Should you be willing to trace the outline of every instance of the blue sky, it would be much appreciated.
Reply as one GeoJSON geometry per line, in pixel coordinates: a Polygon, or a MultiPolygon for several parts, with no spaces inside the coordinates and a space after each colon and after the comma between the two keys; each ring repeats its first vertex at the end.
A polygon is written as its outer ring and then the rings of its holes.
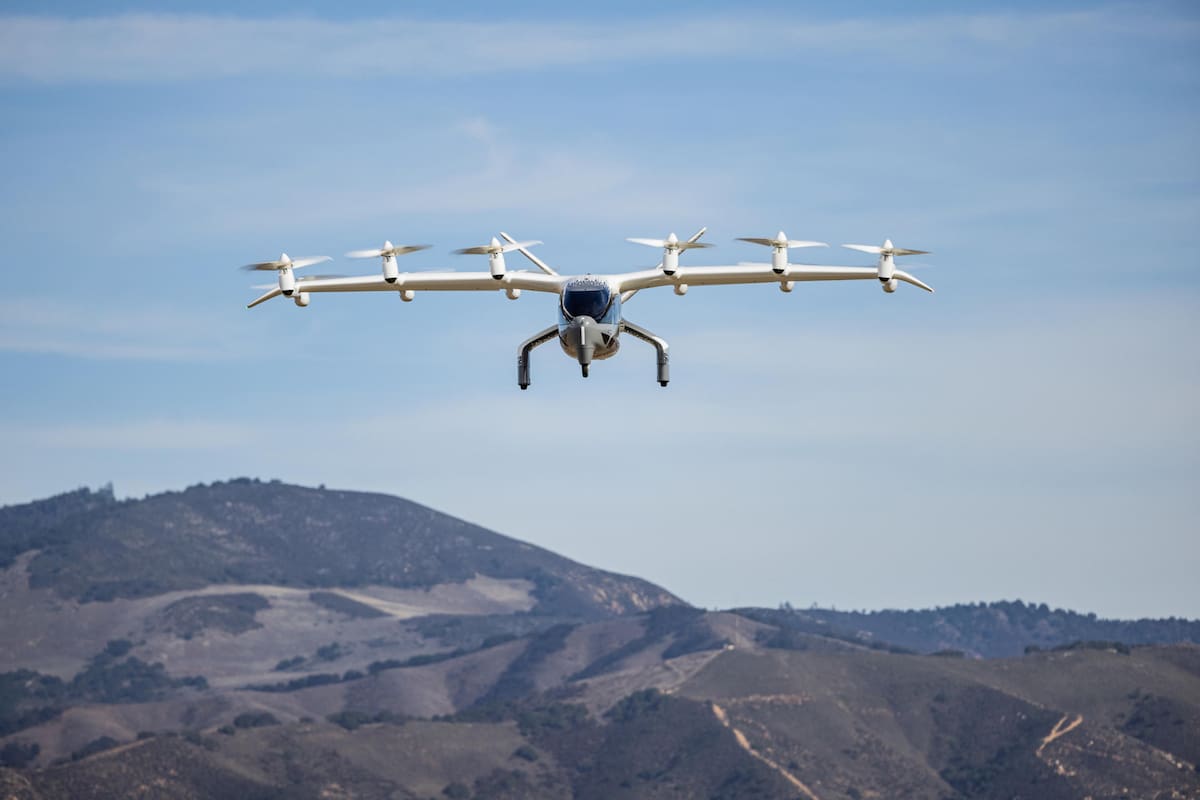
{"type": "MultiPolygon", "coordinates": [[[[0,503],[111,481],[125,497],[245,474],[398,494],[599,566],[649,577],[702,606],[817,602],[842,608],[908,607],[1017,597],[1116,616],[1199,615],[1200,370],[1196,238],[1200,223],[1200,15],[1192,4],[923,4],[919,9],[763,4],[735,12],[718,3],[564,10],[556,4],[432,7],[263,4],[249,17],[235,4],[6,4],[0,18],[0,214],[6,290],[0,300],[0,365],[6,377],[0,426],[0,503]],[[307,310],[277,301],[247,312],[253,280],[233,267],[280,253],[335,255],[392,240],[436,245],[402,262],[409,269],[484,266],[448,253],[503,231],[545,241],[539,255],[565,273],[652,266],[655,254],[623,240],[706,226],[717,248],[684,257],[688,263],[728,263],[765,256],[733,237],[773,235],[932,249],[913,269],[939,290],[931,297],[905,286],[890,297],[868,284],[733,288],[639,294],[626,314],[671,342],[673,382],[665,391],[655,385],[653,351],[633,340],[583,382],[576,365],[548,347],[534,353],[532,390],[515,388],[516,344],[554,319],[551,300],[528,296],[317,297],[307,310]]],[[[822,263],[866,264],[857,254],[837,248],[803,254],[822,263]]],[[[372,264],[338,259],[329,272],[368,272],[372,264]]]]}

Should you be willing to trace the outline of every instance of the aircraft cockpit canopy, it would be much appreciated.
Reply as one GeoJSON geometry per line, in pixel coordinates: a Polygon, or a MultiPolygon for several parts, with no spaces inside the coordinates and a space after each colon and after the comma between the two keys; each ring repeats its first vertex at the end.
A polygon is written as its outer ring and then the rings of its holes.
{"type": "Polygon", "coordinates": [[[587,316],[599,321],[605,314],[611,303],[611,292],[607,286],[600,284],[595,284],[582,287],[569,287],[564,290],[562,297],[562,306],[568,318],[587,316]]]}

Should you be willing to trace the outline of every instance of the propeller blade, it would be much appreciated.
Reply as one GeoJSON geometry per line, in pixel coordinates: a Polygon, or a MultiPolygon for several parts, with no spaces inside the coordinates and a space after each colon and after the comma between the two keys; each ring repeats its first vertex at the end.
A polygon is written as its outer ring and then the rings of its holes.
{"type": "Polygon", "coordinates": [[[737,241],[742,241],[770,247],[785,247],[789,249],[812,247],[829,247],[827,243],[815,241],[803,240],[794,240],[779,238],[772,239],[757,237],[738,237],[737,241]]]}
{"type": "Polygon", "coordinates": [[[277,261],[271,261],[267,262],[257,262],[245,265],[239,268],[246,271],[271,271],[279,269],[285,266],[285,262],[277,261]]]}
{"type": "Polygon", "coordinates": [[[876,255],[883,254],[883,248],[871,245],[843,244],[842,247],[849,249],[876,255]]]}
{"type": "Polygon", "coordinates": [[[703,231],[693,239],[685,241],[642,238],[627,238],[626,240],[632,243],[658,248],[665,248],[670,247],[679,251],[712,247],[713,245],[709,243],[701,242],[696,240],[703,231]]]}
{"type": "Polygon", "coordinates": [[[931,251],[926,251],[888,246],[882,247],[870,245],[842,244],[844,248],[877,255],[883,255],[902,256],[924,254],[929,254],[931,251]]]}
{"type": "Polygon", "coordinates": [[[315,256],[291,260],[291,266],[293,269],[297,269],[333,260],[328,256],[315,256]]]}
{"type": "Polygon", "coordinates": [[[523,249],[542,244],[543,242],[536,240],[529,240],[531,241],[515,242],[511,242],[504,244],[501,248],[501,252],[508,252],[523,249]]]}
{"type": "MultiPolygon", "coordinates": [[[[540,259],[522,247],[518,246],[513,248],[518,251],[543,272],[556,277],[558,274],[555,270],[551,268],[540,259]]],[[[500,237],[510,244],[515,245],[521,245],[515,239],[505,232],[500,231],[500,237]]]]}
{"type": "Polygon", "coordinates": [[[427,249],[431,249],[432,245],[426,244],[420,244],[418,245],[411,245],[395,246],[389,249],[392,255],[402,255],[427,249]]]}
{"type": "Polygon", "coordinates": [[[384,248],[360,250],[351,251],[345,254],[348,258],[370,258],[402,255],[430,248],[432,245],[424,244],[419,245],[401,245],[384,248]]]}
{"type": "Polygon", "coordinates": [[[521,241],[519,242],[515,241],[502,244],[493,239],[494,243],[488,245],[464,248],[452,251],[457,254],[482,254],[489,255],[510,252],[542,244],[543,242],[539,240],[521,241]]]}

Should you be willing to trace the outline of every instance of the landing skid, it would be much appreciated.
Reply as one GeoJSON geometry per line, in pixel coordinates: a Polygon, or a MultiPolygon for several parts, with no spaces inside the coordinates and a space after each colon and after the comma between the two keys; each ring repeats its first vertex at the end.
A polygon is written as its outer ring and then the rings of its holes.
{"type": "MultiPolygon", "coordinates": [[[[556,324],[541,331],[521,344],[518,353],[518,383],[521,390],[526,390],[530,384],[530,354],[533,349],[557,337],[558,330],[556,324]]],[[[586,366],[583,372],[586,378],[586,366]]]]}
{"type": "Polygon", "coordinates": [[[668,345],[665,340],[646,329],[627,320],[622,320],[621,324],[622,330],[627,331],[630,335],[655,347],[657,352],[657,379],[660,387],[667,387],[669,380],[669,362],[668,345]]]}

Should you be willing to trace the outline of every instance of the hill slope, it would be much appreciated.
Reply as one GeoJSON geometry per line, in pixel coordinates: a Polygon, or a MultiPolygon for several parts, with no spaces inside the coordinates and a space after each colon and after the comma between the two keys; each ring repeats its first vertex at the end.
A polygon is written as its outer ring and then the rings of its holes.
{"type": "Polygon", "coordinates": [[[1200,797],[1200,648],[1093,642],[987,661],[954,653],[917,656],[904,648],[988,652],[1098,632],[1138,641],[1192,636],[1196,623],[1179,620],[1108,624],[1093,618],[1018,603],[867,615],[784,609],[704,612],[643,581],[595,570],[397,498],[242,480],[120,503],[107,492],[79,492],[0,511],[0,635],[0,794],[32,800],[127,797],[150,791],[161,797],[555,798],[576,797],[952,798],[1200,797]]]}
{"type": "Polygon", "coordinates": [[[925,610],[840,611],[825,609],[742,609],[742,613],[755,619],[793,630],[831,632],[866,643],[877,642],[926,653],[955,649],[969,655],[991,658],[1021,655],[1028,648],[1049,649],[1078,641],[1108,641],[1130,645],[1190,642],[1200,644],[1200,621],[1175,618],[1165,619],[1112,620],[1061,609],[1052,609],[1045,604],[1028,604],[1019,601],[966,604],[925,610]]]}
{"type": "Polygon", "coordinates": [[[538,613],[595,616],[642,611],[680,601],[669,593],[643,580],[600,571],[411,502],[386,495],[318,489],[243,479],[121,502],[113,500],[110,493],[82,491],[0,511],[0,551],[9,563],[22,551],[39,550],[28,566],[31,588],[50,588],[62,597],[86,602],[151,596],[219,584],[262,584],[316,588],[376,585],[409,589],[464,582],[478,576],[531,581],[538,613]]]}

